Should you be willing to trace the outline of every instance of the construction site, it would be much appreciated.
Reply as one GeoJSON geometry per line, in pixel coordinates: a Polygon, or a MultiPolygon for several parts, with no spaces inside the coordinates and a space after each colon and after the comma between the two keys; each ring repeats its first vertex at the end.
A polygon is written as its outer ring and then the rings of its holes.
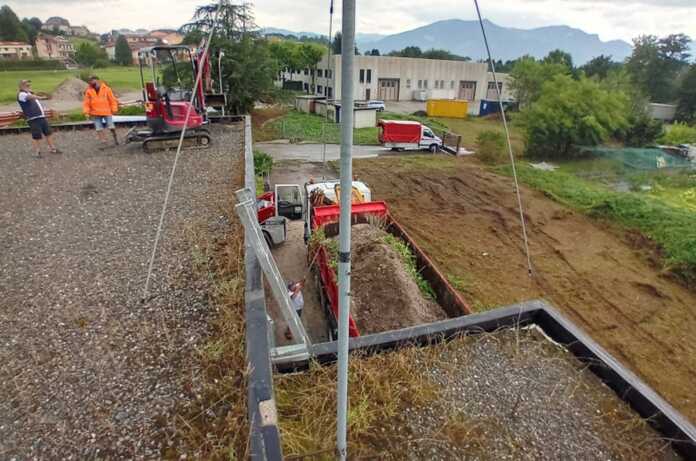
{"type": "MultiPolygon", "coordinates": [[[[298,115],[286,104],[260,104],[248,115],[228,115],[221,68],[219,53],[211,49],[215,21],[198,47],[157,45],[139,53],[144,115],[119,119],[110,145],[99,145],[91,122],[54,120],[55,141],[62,152],[33,157],[27,155],[30,126],[0,127],[0,227],[5,235],[0,244],[0,363],[0,459],[398,459],[421,460],[483,459],[696,460],[696,291],[691,263],[693,162],[679,153],[673,157],[659,149],[598,148],[580,160],[558,164],[536,163],[513,151],[519,139],[511,134],[495,72],[499,115],[474,121],[387,111],[365,132],[353,130],[354,111],[346,110],[330,132],[339,142],[327,142],[326,117],[315,123],[322,129],[285,138],[273,125],[298,115]],[[465,132],[481,125],[505,132],[509,163],[491,165],[472,150],[465,132]],[[649,204],[647,210],[622,214],[622,200],[649,204]],[[352,142],[364,135],[368,142],[356,148],[352,142]]],[[[343,9],[342,107],[355,107],[352,85],[355,3],[347,0],[343,9]]],[[[67,80],[55,98],[77,99],[86,84],[67,80]]]]}

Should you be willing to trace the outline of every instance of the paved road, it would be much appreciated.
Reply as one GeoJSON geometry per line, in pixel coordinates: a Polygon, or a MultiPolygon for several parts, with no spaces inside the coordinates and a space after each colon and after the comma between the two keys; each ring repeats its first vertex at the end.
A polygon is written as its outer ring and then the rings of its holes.
{"type": "MultiPolygon", "coordinates": [[[[324,144],[291,144],[287,142],[268,142],[266,143],[256,143],[254,147],[267,153],[272,156],[275,160],[302,160],[310,162],[323,162],[324,144]]],[[[380,146],[353,146],[353,158],[365,158],[376,157],[391,151],[380,146]]],[[[336,144],[326,144],[326,161],[337,160],[340,158],[340,145],[336,144]]]]}

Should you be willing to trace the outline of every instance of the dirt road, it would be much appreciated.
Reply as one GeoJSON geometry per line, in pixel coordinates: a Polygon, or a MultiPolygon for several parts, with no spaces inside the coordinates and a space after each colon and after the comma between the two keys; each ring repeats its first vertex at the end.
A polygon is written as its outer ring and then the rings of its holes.
{"type": "Polygon", "coordinates": [[[547,299],[635,372],[693,422],[696,418],[696,398],[693,393],[696,376],[696,343],[692,340],[696,327],[696,295],[663,275],[650,259],[650,250],[637,238],[569,210],[536,191],[523,190],[535,277],[528,277],[517,208],[511,179],[486,172],[472,160],[422,156],[405,158],[391,157],[355,161],[355,173],[372,187],[375,199],[388,201],[392,212],[474,307],[482,310],[533,298],[547,299]]]}

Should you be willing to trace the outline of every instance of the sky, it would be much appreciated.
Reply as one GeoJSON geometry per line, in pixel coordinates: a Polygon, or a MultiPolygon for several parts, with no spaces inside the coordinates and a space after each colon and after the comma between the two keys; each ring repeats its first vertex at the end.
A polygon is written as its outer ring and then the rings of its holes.
{"type": "MultiPolygon", "coordinates": [[[[622,39],[628,41],[640,34],[666,35],[671,33],[682,32],[696,39],[696,0],[478,0],[483,16],[500,25],[525,29],[549,25],[569,25],[600,36],[602,40],[622,39]]],[[[63,16],[74,25],[85,25],[93,31],[105,32],[114,28],[175,28],[189,20],[195,7],[209,0],[10,0],[5,2],[20,16],[37,16],[44,21],[51,16],[63,16]]],[[[407,30],[445,19],[475,19],[474,0],[397,0],[366,1],[357,0],[357,32],[390,34],[407,30]]],[[[257,24],[261,27],[275,27],[298,31],[307,31],[328,34],[328,0],[256,0],[253,4],[257,24]]],[[[334,31],[340,23],[341,2],[337,0],[334,18],[334,31]]]]}

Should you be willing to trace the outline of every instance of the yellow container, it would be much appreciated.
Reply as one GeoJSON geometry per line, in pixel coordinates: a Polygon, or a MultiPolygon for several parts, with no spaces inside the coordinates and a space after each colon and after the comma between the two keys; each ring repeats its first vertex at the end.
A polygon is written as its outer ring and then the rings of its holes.
{"type": "Polygon", "coordinates": [[[427,100],[426,109],[427,115],[433,117],[460,118],[467,118],[468,114],[468,102],[464,100],[434,99],[427,100]]]}

